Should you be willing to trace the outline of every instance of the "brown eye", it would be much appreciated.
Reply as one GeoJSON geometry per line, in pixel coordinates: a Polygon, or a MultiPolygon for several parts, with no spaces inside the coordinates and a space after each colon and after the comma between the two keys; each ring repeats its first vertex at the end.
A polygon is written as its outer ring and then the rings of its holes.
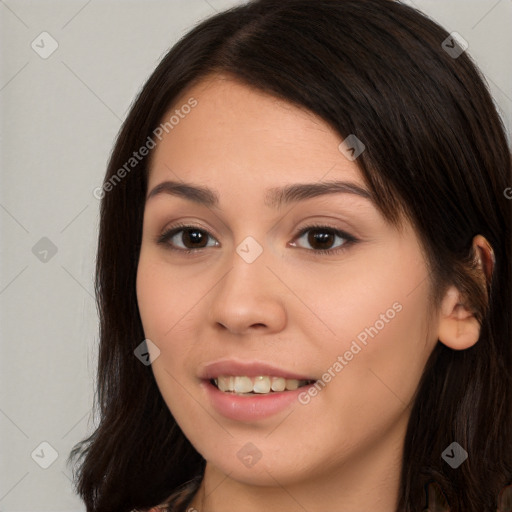
{"type": "Polygon", "coordinates": [[[335,240],[336,236],[332,231],[310,230],[307,236],[307,240],[310,245],[315,249],[327,249],[331,247],[335,240]]]}
{"type": "MultiPolygon", "coordinates": [[[[357,242],[356,238],[340,230],[326,226],[308,226],[301,231],[294,240],[304,240],[298,244],[294,241],[290,246],[308,249],[313,253],[322,254],[333,254],[344,250],[353,243],[357,242]]],[[[191,253],[197,250],[220,246],[219,243],[209,232],[195,226],[185,225],[180,225],[169,228],[157,238],[157,243],[164,245],[172,250],[179,251],[186,253],[191,253]]]]}
{"type": "Polygon", "coordinates": [[[181,240],[186,247],[188,243],[192,247],[190,248],[204,247],[207,242],[208,235],[204,233],[204,232],[194,228],[195,229],[189,229],[181,230],[182,235],[181,236],[181,240]]]}
{"type": "Polygon", "coordinates": [[[311,248],[313,252],[322,253],[335,253],[345,249],[345,246],[357,241],[354,237],[337,229],[326,226],[308,226],[302,230],[296,238],[296,240],[300,241],[300,244],[294,243],[292,245],[307,249],[311,248]]]}
{"type": "Polygon", "coordinates": [[[201,249],[218,245],[218,242],[205,230],[192,226],[180,226],[178,227],[173,227],[164,232],[157,240],[158,243],[168,245],[170,248],[175,250],[190,251],[197,249],[201,249]],[[214,243],[208,244],[210,238],[214,243]]]}

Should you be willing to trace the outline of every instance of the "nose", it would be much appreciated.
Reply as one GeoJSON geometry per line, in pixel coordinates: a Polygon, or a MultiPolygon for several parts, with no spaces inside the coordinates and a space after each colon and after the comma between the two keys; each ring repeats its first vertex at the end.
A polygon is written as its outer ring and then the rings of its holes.
{"type": "Polygon", "coordinates": [[[254,330],[267,333],[273,333],[281,331],[286,325],[286,311],[283,300],[285,295],[282,283],[275,277],[276,269],[272,271],[268,268],[265,256],[265,250],[255,261],[249,262],[245,261],[237,252],[233,251],[233,255],[230,259],[223,276],[215,287],[210,299],[211,303],[208,321],[218,329],[225,329],[234,334],[249,333],[254,330]]]}

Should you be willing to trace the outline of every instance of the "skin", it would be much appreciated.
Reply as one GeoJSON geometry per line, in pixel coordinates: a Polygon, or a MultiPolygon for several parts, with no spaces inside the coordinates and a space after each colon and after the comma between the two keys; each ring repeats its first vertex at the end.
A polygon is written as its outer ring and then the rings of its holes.
{"type": "MultiPolygon", "coordinates": [[[[254,511],[362,512],[395,510],[398,496],[402,449],[412,399],[427,360],[438,339],[452,348],[464,349],[478,341],[478,323],[464,307],[458,291],[451,287],[435,315],[428,316],[429,280],[425,259],[415,230],[405,220],[401,231],[387,222],[371,200],[348,193],[336,193],[303,200],[275,209],[265,204],[265,189],[289,184],[344,180],[366,187],[355,161],[349,161],[338,149],[341,137],[317,116],[220,75],[198,83],[177,100],[170,113],[193,96],[199,103],[161,140],[151,155],[148,190],[169,179],[213,187],[221,198],[217,209],[166,193],[147,199],[137,280],[137,296],[145,335],[161,350],[151,366],[161,394],[184,433],[207,462],[205,478],[191,505],[201,512],[254,511]],[[213,409],[200,386],[197,369],[205,363],[226,357],[267,362],[297,373],[321,378],[365,328],[372,326],[397,302],[402,308],[306,406],[297,402],[282,412],[250,424],[225,418],[213,409]],[[337,254],[318,254],[308,237],[297,238],[300,229],[312,222],[345,231],[360,240],[337,254]],[[167,245],[155,242],[159,234],[179,221],[200,228],[208,246],[189,255],[170,249],[172,241],[178,249],[188,242],[179,232],[167,245]],[[254,262],[246,263],[235,250],[248,235],[254,238],[264,250],[254,262]],[[241,463],[236,453],[250,441],[262,455],[252,468],[241,463]]],[[[326,248],[343,246],[344,240],[336,237],[326,248]]]]}

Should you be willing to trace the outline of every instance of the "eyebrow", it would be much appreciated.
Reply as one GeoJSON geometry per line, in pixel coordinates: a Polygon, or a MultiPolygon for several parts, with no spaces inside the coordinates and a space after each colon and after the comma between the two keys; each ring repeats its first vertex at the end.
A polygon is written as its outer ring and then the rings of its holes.
{"type": "MultiPolygon", "coordinates": [[[[372,197],[369,191],[354,183],[343,181],[330,181],[328,182],[306,183],[300,183],[267,189],[265,196],[265,205],[277,209],[287,204],[325,195],[339,193],[346,193],[356,195],[372,201],[372,197]]],[[[205,186],[190,183],[174,181],[164,181],[153,188],[147,196],[146,201],[156,196],[163,194],[168,194],[173,196],[180,197],[211,208],[218,208],[220,203],[219,196],[214,190],[205,186]]]]}

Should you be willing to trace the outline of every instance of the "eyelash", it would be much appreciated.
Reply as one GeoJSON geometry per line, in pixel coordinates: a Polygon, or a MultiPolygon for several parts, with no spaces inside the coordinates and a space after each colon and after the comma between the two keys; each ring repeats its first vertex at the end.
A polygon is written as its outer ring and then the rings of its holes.
{"type": "MultiPolygon", "coordinates": [[[[304,227],[296,234],[293,240],[299,239],[309,231],[315,230],[327,232],[343,239],[344,243],[339,247],[332,249],[305,249],[317,255],[331,255],[338,254],[344,251],[349,247],[359,241],[353,236],[336,228],[320,224],[312,224],[304,227]]],[[[209,237],[214,238],[209,232],[202,228],[192,225],[180,223],[170,227],[156,238],[156,244],[165,245],[171,250],[179,252],[186,255],[200,251],[210,247],[204,247],[192,249],[184,249],[173,247],[168,241],[177,234],[187,229],[196,230],[205,234],[209,237]]],[[[299,247],[300,250],[305,248],[299,247]]]]}

